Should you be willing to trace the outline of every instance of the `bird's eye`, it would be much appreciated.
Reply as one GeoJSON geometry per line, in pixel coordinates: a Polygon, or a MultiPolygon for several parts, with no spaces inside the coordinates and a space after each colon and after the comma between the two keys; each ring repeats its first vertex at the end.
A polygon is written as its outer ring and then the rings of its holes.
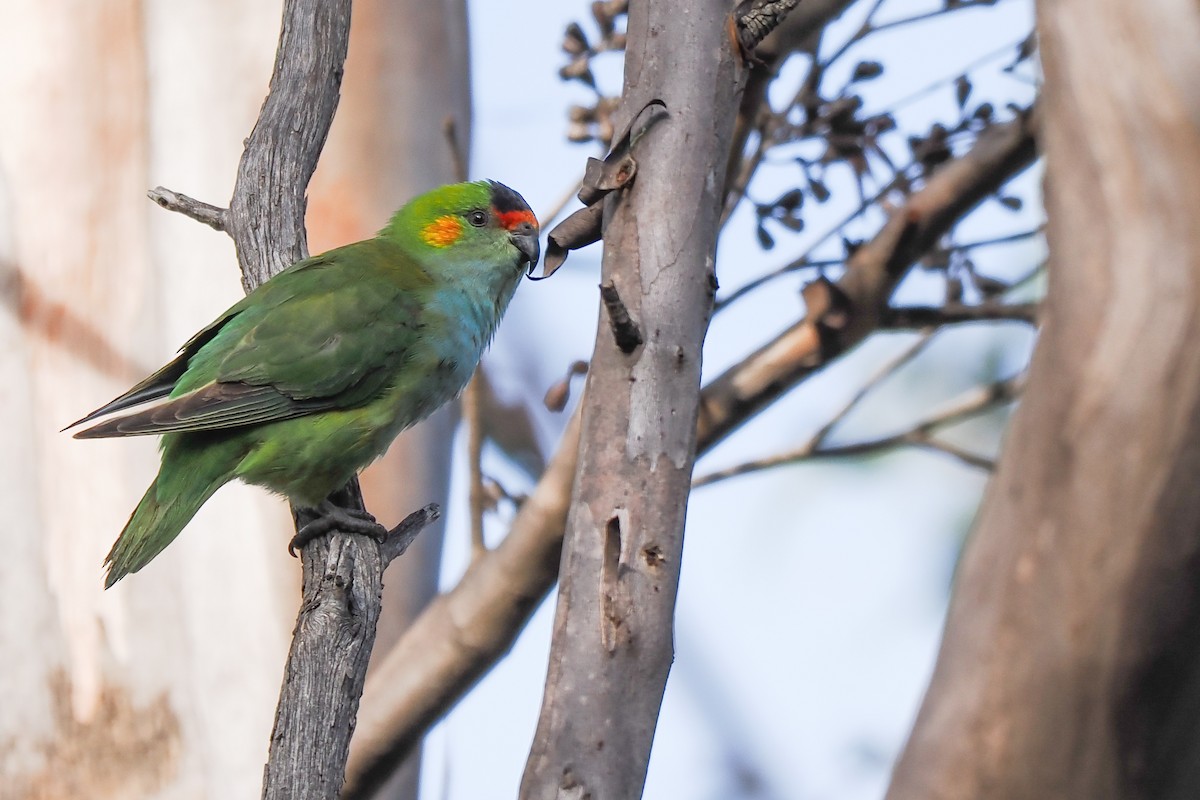
{"type": "Polygon", "coordinates": [[[478,227],[482,227],[487,223],[488,215],[483,210],[476,210],[471,212],[466,216],[471,225],[478,227]]]}

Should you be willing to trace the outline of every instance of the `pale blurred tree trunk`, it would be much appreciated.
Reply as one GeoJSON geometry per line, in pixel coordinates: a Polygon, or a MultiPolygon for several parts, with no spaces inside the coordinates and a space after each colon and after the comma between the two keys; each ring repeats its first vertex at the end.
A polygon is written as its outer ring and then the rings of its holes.
{"type": "MultiPolygon", "coordinates": [[[[181,342],[242,294],[230,239],[150,204],[144,191],[159,183],[221,205],[230,195],[241,150],[264,96],[279,32],[280,3],[61,0],[33,5],[3,4],[0,139],[0,280],[6,307],[0,318],[1,403],[10,431],[0,462],[0,485],[9,517],[0,530],[0,709],[0,798],[216,798],[257,796],[298,592],[299,565],[285,554],[290,521],[286,505],[258,490],[230,485],[208,503],[182,537],[147,569],[104,594],[101,562],[158,465],[152,439],[77,442],[58,429],[123,390],[168,357],[181,342]]],[[[470,126],[464,3],[389,4],[361,0],[356,13],[342,112],[313,202],[314,250],[371,234],[410,194],[453,178],[453,162],[441,131],[444,116],[454,114],[464,149],[470,126]]],[[[368,483],[369,503],[388,522],[445,493],[451,418],[445,414],[368,483]]],[[[436,586],[437,545],[423,555],[403,559],[415,572],[388,577],[395,590],[379,636],[384,648],[436,586]]]]}
{"type": "Polygon", "coordinates": [[[0,180],[3,186],[5,316],[0,324],[6,389],[1,400],[10,430],[0,481],[8,510],[0,595],[0,798],[246,797],[257,793],[297,591],[296,568],[284,551],[287,510],[260,492],[234,488],[221,492],[175,545],[149,568],[105,595],[100,564],[157,466],[152,440],[78,442],[57,430],[142,377],[241,293],[229,239],[157,209],[144,196],[147,187],[162,181],[218,202],[228,198],[242,145],[265,91],[280,20],[277,4],[57,0],[34,5],[5,2],[0,79],[0,180]]]}
{"type": "MultiPolygon", "coordinates": [[[[458,166],[444,127],[452,119],[460,158],[466,163],[471,126],[466,0],[356,0],[352,17],[350,46],[338,112],[310,189],[309,242],[313,252],[373,235],[399,206],[415,194],[455,180],[458,166]]],[[[458,414],[456,406],[449,406],[398,438],[384,458],[363,472],[362,484],[367,507],[389,528],[429,501],[445,504],[449,483],[451,445],[458,414]]],[[[442,525],[439,521],[425,531],[404,557],[395,561],[385,575],[384,604],[373,652],[385,655],[414,618],[436,593],[442,546],[442,525]]],[[[376,796],[383,798],[416,798],[419,749],[376,796]]]]}
{"type": "Polygon", "coordinates": [[[1045,72],[1042,125],[1051,265],[1045,322],[1025,394],[960,568],[933,681],[887,797],[893,800],[1056,798],[1099,800],[1193,798],[1200,795],[1200,589],[1200,156],[1200,6],[1191,0],[1042,0],[1037,24],[1045,72]]]}

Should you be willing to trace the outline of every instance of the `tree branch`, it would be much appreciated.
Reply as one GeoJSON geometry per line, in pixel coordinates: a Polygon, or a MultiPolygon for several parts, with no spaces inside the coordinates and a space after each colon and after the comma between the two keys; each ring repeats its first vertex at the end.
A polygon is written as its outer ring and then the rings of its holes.
{"type": "Polygon", "coordinates": [[[873,34],[926,20],[972,7],[993,6],[1000,0],[958,0],[958,2],[947,3],[943,7],[880,23],[873,21],[883,2],[876,2],[860,29],[851,37],[844,42],[841,47],[826,59],[824,66],[828,67],[839,59],[854,46],[873,34]]]}
{"type": "Polygon", "coordinates": [[[940,307],[910,306],[891,306],[883,314],[880,327],[890,329],[920,329],[964,322],[1015,321],[1037,325],[1040,303],[1023,303],[1009,304],[988,302],[977,305],[951,304],[940,307]]]}
{"type": "Polygon", "coordinates": [[[351,0],[286,0],[278,49],[267,96],[243,153],[229,210],[229,233],[235,241],[245,287],[248,291],[308,255],[304,223],[306,207],[305,192],[326,139],[338,101],[349,32],[351,0]]]}
{"type": "Polygon", "coordinates": [[[404,552],[424,527],[441,517],[437,505],[432,503],[404,519],[381,544],[368,537],[335,532],[306,545],[302,552],[304,597],[288,657],[264,778],[263,795],[264,800],[334,800],[341,789],[348,749],[380,613],[383,569],[390,561],[404,552]]]}
{"type": "MultiPolygon", "coordinates": [[[[741,98],[726,176],[727,196],[721,222],[722,229],[738,206],[765,153],[765,141],[760,140],[755,152],[747,156],[744,151],[750,135],[756,128],[766,139],[767,131],[759,124],[765,114],[770,112],[766,89],[784,61],[794,52],[807,51],[815,54],[818,42],[826,25],[843,13],[854,0],[806,0],[793,9],[771,33],[756,46],[753,55],[758,62],[751,71],[741,98]]],[[[819,65],[813,58],[805,85],[817,79],[819,65]]]]}
{"type": "Polygon", "coordinates": [[[845,457],[870,455],[904,446],[919,446],[944,452],[972,467],[989,470],[994,466],[991,460],[966,451],[932,437],[937,430],[1006,404],[1017,397],[1024,385],[1024,374],[969,390],[953,400],[944,408],[928,416],[908,429],[895,434],[843,445],[826,445],[829,434],[834,426],[863,394],[858,394],[843,412],[802,445],[789,451],[709,473],[693,481],[693,488],[706,486],[731,478],[817,458],[845,457]]]}
{"type": "MultiPolygon", "coordinates": [[[[419,742],[423,733],[507,651],[535,608],[556,581],[579,442],[577,417],[568,425],[559,448],[529,499],[520,508],[507,537],[494,549],[470,566],[456,587],[435,599],[372,673],[348,767],[344,800],[361,800],[390,772],[390,765],[419,742]]],[[[865,249],[870,256],[851,260],[842,281],[864,303],[883,308],[892,285],[924,252],[915,245],[924,241],[927,248],[985,196],[1030,165],[1035,157],[1033,119],[1025,114],[981,138],[971,150],[934,172],[926,186],[895,213],[902,219],[922,220],[920,238],[895,236],[890,222],[865,249]],[[878,281],[881,266],[893,269],[895,277],[878,281]]],[[[822,348],[816,320],[804,319],[707,386],[702,393],[697,447],[702,453],[842,351],[822,348]]],[[[868,331],[855,329],[860,339],[868,331]]]]}
{"type": "Polygon", "coordinates": [[[396,526],[390,530],[387,537],[381,545],[381,556],[384,562],[385,566],[404,554],[417,537],[424,529],[441,518],[441,509],[437,503],[429,503],[423,508],[411,513],[396,526]]]}
{"type": "Polygon", "coordinates": [[[749,53],[767,36],[781,24],[786,17],[798,4],[800,0],[744,0],[737,8],[735,12],[738,41],[745,52],[749,53]]]}
{"type": "Polygon", "coordinates": [[[1033,162],[1035,155],[1034,134],[1037,112],[1033,110],[988,130],[965,155],[948,162],[932,174],[924,187],[893,212],[876,237],[856,250],[838,284],[810,283],[809,315],[706,387],[699,419],[701,442],[720,441],[745,421],[804,378],[879,328],[885,313],[887,299],[913,263],[947,233],[964,214],[1033,162]]]}
{"type": "Polygon", "coordinates": [[[160,186],[146,192],[149,198],[164,209],[185,215],[218,231],[225,232],[229,213],[227,209],[219,208],[160,186]]]}

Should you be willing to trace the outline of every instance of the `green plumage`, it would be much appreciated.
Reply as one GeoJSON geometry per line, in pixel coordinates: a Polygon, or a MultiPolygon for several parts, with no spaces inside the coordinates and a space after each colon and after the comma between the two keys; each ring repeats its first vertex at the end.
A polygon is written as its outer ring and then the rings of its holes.
{"type": "Polygon", "coordinates": [[[272,489],[302,506],[315,506],[383,452],[400,431],[425,417],[460,392],[474,370],[523,273],[538,257],[536,221],[522,197],[498,183],[478,182],[443,187],[413,200],[396,214],[378,237],[342,247],[297,263],[257,288],[184,345],[178,357],[128,392],[74,424],[156,400],[164,402],[83,430],[77,438],[161,434],[162,467],[107,557],[106,587],[142,567],[164,549],[219,486],[235,478],[272,489]]]}

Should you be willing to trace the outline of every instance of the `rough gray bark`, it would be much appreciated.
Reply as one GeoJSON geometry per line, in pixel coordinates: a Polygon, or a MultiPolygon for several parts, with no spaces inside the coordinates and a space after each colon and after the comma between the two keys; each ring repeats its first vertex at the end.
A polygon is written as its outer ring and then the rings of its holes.
{"type": "Polygon", "coordinates": [[[246,289],[251,290],[275,274],[308,255],[305,234],[305,194],[336,110],[349,36],[351,0],[285,0],[278,50],[268,93],[258,119],[246,143],[228,213],[227,230],[235,242],[246,289]]]}
{"type": "Polygon", "coordinates": [[[798,51],[812,51],[820,35],[831,21],[838,18],[855,0],[802,0],[762,42],[755,47],[755,55],[767,61],[768,70],[777,68],[784,57],[798,51]]]}
{"type": "Polygon", "coordinates": [[[342,787],[348,748],[374,638],[381,602],[383,570],[390,561],[403,553],[422,528],[438,518],[438,509],[432,505],[409,516],[381,544],[366,536],[334,533],[307,546],[303,551],[304,597],[288,659],[271,744],[270,756],[264,772],[263,797],[269,800],[307,799],[330,800],[337,797],[342,787]],[[321,558],[308,557],[309,550],[319,549],[321,558]]]}
{"type": "MultiPolygon", "coordinates": [[[[557,578],[578,445],[578,419],[564,431],[563,442],[531,496],[522,506],[507,537],[492,551],[472,564],[456,587],[436,598],[369,678],[348,767],[346,800],[368,796],[364,789],[388,773],[396,759],[410,750],[428,728],[507,651],[530,616],[557,578]]],[[[697,424],[698,450],[702,452],[841,353],[834,345],[854,343],[844,337],[821,345],[822,314],[811,313],[705,387],[701,396],[701,414],[697,424]]],[[[978,202],[1034,161],[1033,122],[1024,117],[1003,125],[969,152],[945,165],[895,214],[901,219],[927,217],[924,240],[936,241],[960,218],[978,202]]],[[[846,286],[856,285],[855,302],[867,309],[884,308],[894,281],[925,252],[909,246],[914,240],[896,236],[894,227],[885,227],[847,266],[846,286]],[[855,277],[860,270],[875,275],[887,264],[900,271],[886,282],[855,277]]]]}
{"type": "Polygon", "coordinates": [[[544,705],[519,795],[523,798],[589,797],[600,800],[640,797],[665,682],[673,656],[673,613],[682,552],[684,520],[695,453],[701,350],[715,291],[714,250],[735,111],[738,70],[727,2],[650,0],[630,3],[622,115],[631,121],[651,99],[662,100],[668,113],[632,144],[638,172],[631,186],[606,199],[602,277],[605,302],[583,402],[579,458],[563,556],[555,627],[544,705]]]}
{"type": "Polygon", "coordinates": [[[1159,0],[1134,4],[1111,0],[1049,0],[1039,3],[1038,30],[1045,72],[1044,139],[1051,270],[1044,324],[1025,393],[960,567],[938,664],[911,738],[895,770],[889,800],[971,798],[1088,798],[1094,800],[1195,797],[1200,790],[1200,651],[1200,491],[1200,312],[1200,97],[1194,87],[1200,68],[1200,7],[1188,0],[1159,0]]]}

